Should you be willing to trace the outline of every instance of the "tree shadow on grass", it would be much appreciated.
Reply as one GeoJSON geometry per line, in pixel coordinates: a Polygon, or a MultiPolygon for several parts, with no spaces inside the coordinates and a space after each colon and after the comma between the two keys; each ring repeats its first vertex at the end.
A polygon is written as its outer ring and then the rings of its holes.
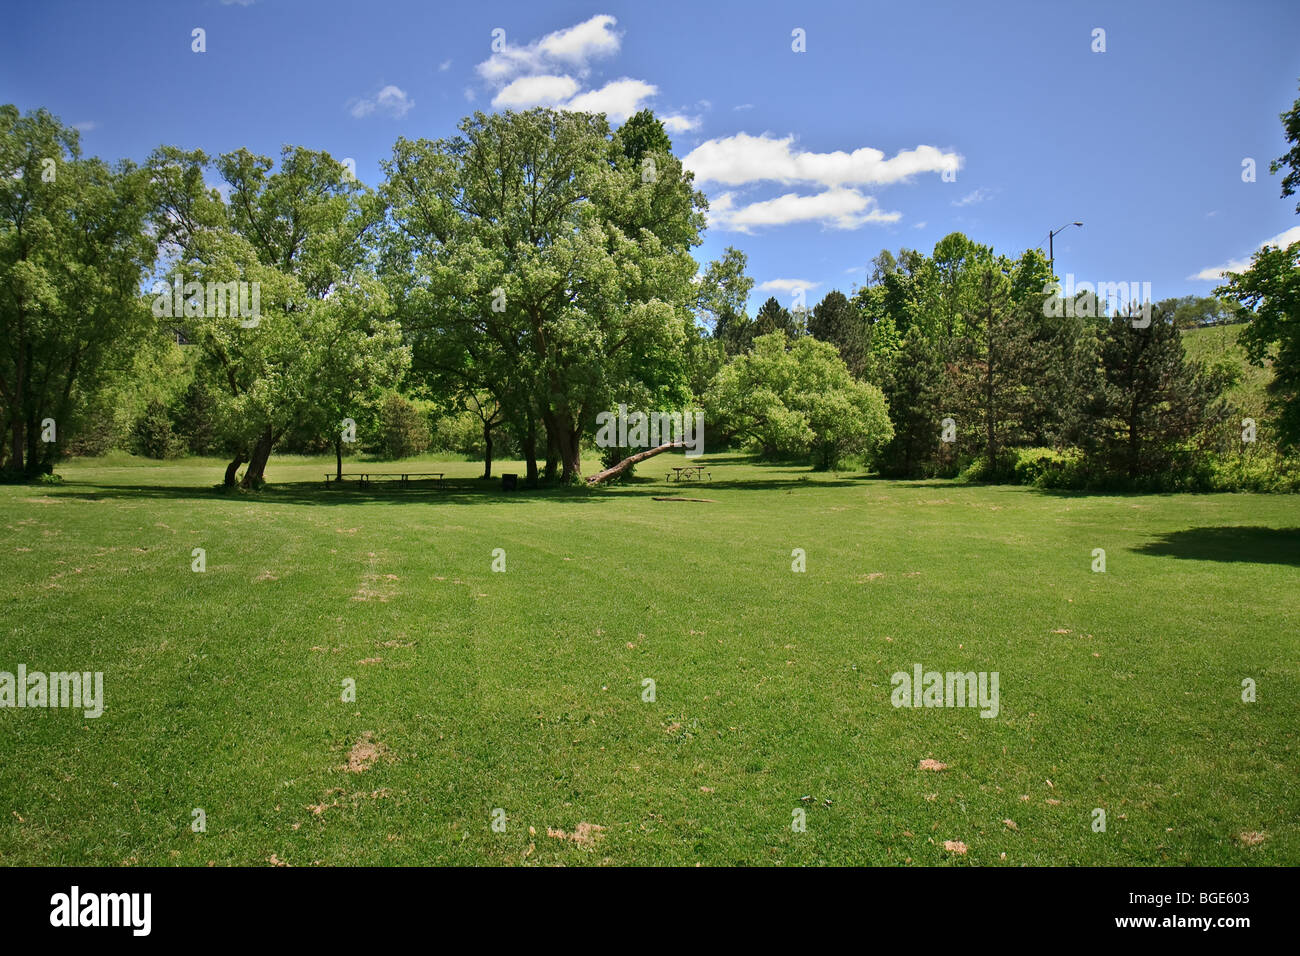
{"type": "Polygon", "coordinates": [[[1182,559],[1288,565],[1300,567],[1300,528],[1281,529],[1255,526],[1193,527],[1167,533],[1132,550],[1136,553],[1159,557],[1172,557],[1182,559]]]}
{"type": "Polygon", "coordinates": [[[340,506],[370,504],[525,504],[549,501],[573,503],[598,503],[604,496],[579,488],[552,487],[503,492],[498,478],[488,482],[466,479],[448,482],[442,489],[423,482],[402,486],[398,482],[376,481],[362,489],[356,482],[345,482],[343,487],[325,487],[321,481],[272,483],[256,492],[224,491],[208,486],[153,485],[132,484],[111,485],[100,482],[65,482],[54,488],[42,489],[48,497],[88,501],[153,499],[157,500],[222,501],[233,503],[321,506],[340,506]]]}

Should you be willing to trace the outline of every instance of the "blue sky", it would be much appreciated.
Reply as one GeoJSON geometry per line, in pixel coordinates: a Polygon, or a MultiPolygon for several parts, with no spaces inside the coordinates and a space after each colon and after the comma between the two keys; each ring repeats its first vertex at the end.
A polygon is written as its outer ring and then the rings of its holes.
{"type": "Polygon", "coordinates": [[[1080,280],[1150,282],[1154,298],[1210,291],[1214,273],[1279,234],[1300,239],[1300,222],[1266,165],[1285,150],[1279,115],[1296,97],[1300,66],[1300,5],[1294,2],[852,3],[559,2],[447,4],[426,0],[55,2],[6,10],[0,41],[0,99],[26,110],[43,106],[82,130],[87,154],[142,159],[160,142],[220,152],[243,146],[274,157],[283,144],[301,144],[354,159],[360,180],[374,185],[395,138],[451,136],[459,119],[475,109],[535,104],[606,109],[614,121],[642,105],[669,119],[676,152],[694,168],[714,208],[699,258],[704,263],[732,244],[746,251],[757,284],[751,309],[770,293],[790,305],[793,287],[805,285],[807,303],[864,281],[863,265],[882,248],[931,248],[954,229],[1010,254],[1045,243],[1049,229],[1080,219],[1056,239],[1057,269],[1080,280]],[[192,52],[192,29],[205,30],[206,53],[192,52]],[[1256,182],[1241,180],[1246,157],[1257,161],[1256,182]],[[1093,52],[1096,28],[1105,30],[1105,52],[1093,52]],[[793,51],[795,29],[804,31],[806,51],[793,51]]]}

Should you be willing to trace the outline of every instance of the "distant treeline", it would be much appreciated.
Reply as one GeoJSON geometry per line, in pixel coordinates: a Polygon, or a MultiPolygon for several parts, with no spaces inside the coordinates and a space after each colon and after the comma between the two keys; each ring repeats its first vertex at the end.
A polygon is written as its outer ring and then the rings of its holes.
{"type": "MultiPolygon", "coordinates": [[[[811,309],[770,299],[750,318],[745,254],[733,248],[702,269],[694,257],[708,206],[654,114],[644,110],[613,131],[603,116],[542,110],[467,117],[451,139],[398,141],[373,189],[325,152],[286,146],[277,161],[242,149],[216,156],[171,146],[158,147],[142,165],[82,157],[77,134],[46,111],[0,110],[0,475],[23,481],[50,475],[61,457],[123,448],[152,457],[221,455],[223,486],[259,487],[272,452],[365,454],[394,459],[436,448],[483,458],[485,477],[503,454],[524,460],[528,481],[577,481],[601,411],[704,409],[707,447],[740,447],[824,469],[859,467],[898,477],[946,476],[1067,486],[1283,489],[1296,485],[1291,352],[1277,347],[1276,294],[1229,286],[1227,298],[1108,302],[1091,291],[1064,297],[1041,250],[1007,257],[954,232],[927,254],[907,249],[875,257],[862,289],[829,292],[811,309]],[[1241,361],[1189,359],[1182,332],[1240,321],[1249,358],[1274,372],[1270,406],[1241,400],[1241,361]]],[[[604,448],[607,462],[634,449],[604,448]]]]}

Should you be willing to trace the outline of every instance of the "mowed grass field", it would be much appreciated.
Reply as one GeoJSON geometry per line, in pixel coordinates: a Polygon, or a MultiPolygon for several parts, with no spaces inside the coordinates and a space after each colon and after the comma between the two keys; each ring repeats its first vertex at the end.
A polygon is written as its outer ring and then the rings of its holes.
{"type": "Polygon", "coordinates": [[[677,461],[661,455],[630,485],[604,490],[502,492],[470,462],[377,465],[376,470],[448,470],[450,489],[322,489],[331,460],[272,459],[265,493],[215,494],[221,462],[146,463],[126,458],[69,463],[63,486],[0,487],[0,671],[103,671],[106,709],[97,720],[71,709],[0,709],[0,864],[500,864],[1271,865],[1300,863],[1300,503],[1286,496],[1049,494],[1020,488],[889,481],[757,465],[740,456],[704,458],[714,481],[680,490],[663,476],[677,461]],[[891,674],[923,669],[999,672],[1001,710],[893,708],[891,674]],[[206,549],[206,572],[191,571],[192,548],[206,549]],[[710,502],[655,502],[653,495],[708,497],[710,502]],[[1093,548],[1106,549],[1106,573],[1092,572],[1093,548]],[[1243,679],[1256,681],[1256,702],[1242,702],[1243,679]],[[806,551],[806,572],[792,572],[794,548],[806,551]],[[1094,808],[1106,810],[1106,832],[1093,832],[1094,808]],[[805,810],[806,833],[792,830],[793,810],[805,810]],[[204,810],[207,832],[192,831],[195,808],[204,810]],[[505,573],[491,570],[496,548],[505,549],[505,573]],[[355,680],[356,702],[342,701],[344,680],[355,680]]]}

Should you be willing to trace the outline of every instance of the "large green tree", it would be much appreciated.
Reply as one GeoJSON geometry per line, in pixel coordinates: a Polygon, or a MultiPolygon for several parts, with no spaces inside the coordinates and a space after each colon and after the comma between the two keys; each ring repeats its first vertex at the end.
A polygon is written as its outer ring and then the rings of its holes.
{"type": "Polygon", "coordinates": [[[155,237],[144,227],[151,207],[148,175],[127,160],[111,167],[96,158],[82,158],[78,134],[43,109],[21,116],[15,106],[0,106],[0,401],[0,424],[6,439],[0,447],[0,470],[27,477],[51,472],[58,449],[71,430],[77,408],[89,404],[114,371],[128,368],[132,351],[150,332],[149,312],[138,289],[156,254],[155,237]]]}
{"type": "Polygon", "coordinates": [[[1093,472],[1133,480],[1154,480],[1191,464],[1197,452],[1209,446],[1215,428],[1226,420],[1229,410],[1221,395],[1230,383],[1225,370],[1205,367],[1186,358],[1179,331],[1169,313],[1153,307],[1146,326],[1123,314],[1106,319],[1100,336],[1100,378],[1091,395],[1084,449],[1093,472]]]}
{"type": "Polygon", "coordinates": [[[412,278],[404,281],[402,312],[417,349],[441,374],[461,376],[469,388],[502,387],[498,397],[516,421],[540,420],[567,482],[581,476],[581,440],[598,412],[638,385],[656,394],[686,394],[683,348],[693,321],[695,262],[690,252],[703,225],[703,197],[692,188],[692,178],[643,119],[626,139],[611,133],[604,115],[536,110],[523,113],[477,114],[462,121],[459,136],[445,140],[399,141],[385,167],[389,179],[383,190],[393,227],[391,260],[409,265],[412,278]]]}
{"type": "Polygon", "coordinates": [[[160,204],[154,227],[170,253],[164,273],[183,293],[171,308],[161,297],[156,303],[200,350],[202,373],[219,399],[216,417],[232,459],[226,470],[225,484],[234,485],[238,468],[247,463],[243,485],[260,486],[271,451],[285,434],[308,427],[324,433],[342,429],[341,416],[355,401],[358,413],[383,389],[395,384],[407,362],[385,289],[378,281],[368,239],[382,211],[375,197],[325,152],[285,146],[279,164],[243,149],[211,159],[202,152],[164,147],[155,152],[149,163],[160,204]],[[256,304],[251,318],[246,308],[236,313],[220,295],[221,284],[240,283],[241,304],[256,304]],[[225,184],[226,197],[204,179],[213,170],[225,184]]]}
{"type": "Polygon", "coordinates": [[[751,352],[733,359],[719,374],[706,398],[709,419],[726,434],[754,444],[765,456],[783,458],[808,456],[815,469],[837,468],[848,456],[872,457],[893,435],[886,402],[878,387],[854,379],[834,346],[805,335],[792,340],[779,331],[755,338],[751,352]]]}

